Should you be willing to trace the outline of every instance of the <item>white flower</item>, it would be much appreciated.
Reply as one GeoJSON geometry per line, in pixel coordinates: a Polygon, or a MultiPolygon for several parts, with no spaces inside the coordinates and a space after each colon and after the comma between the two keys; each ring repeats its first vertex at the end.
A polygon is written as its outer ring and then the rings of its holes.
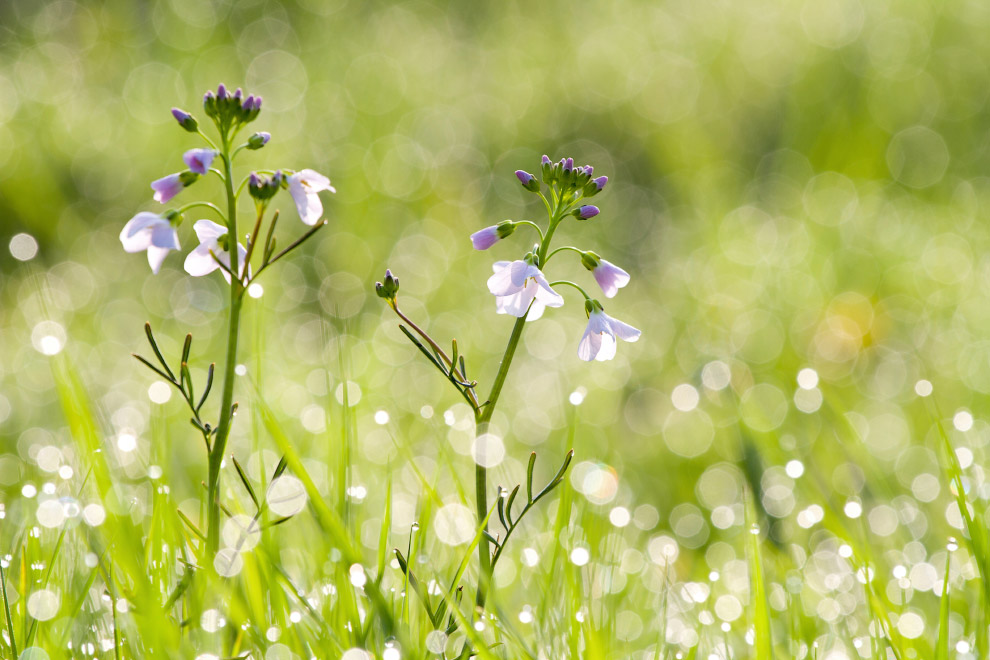
{"type": "Polygon", "coordinates": [[[120,239],[125,251],[129,253],[134,253],[146,250],[149,263],[153,272],[157,275],[165,258],[170,250],[178,250],[180,246],[176,230],[169,220],[157,214],[148,212],[140,212],[127,222],[120,235],[120,239]]]}
{"type": "Polygon", "coordinates": [[[328,178],[310,169],[304,169],[288,177],[289,191],[296,205],[301,220],[308,225],[315,225],[322,215],[323,209],[318,193],[325,190],[336,193],[328,178]]]}
{"type": "Polygon", "coordinates": [[[593,269],[592,274],[606,297],[611,298],[617,294],[619,288],[626,286],[630,280],[630,276],[626,271],[603,259],[601,259],[596,267],[593,269]]]}
{"type": "MultiPolygon", "coordinates": [[[[228,234],[227,228],[206,219],[197,221],[194,225],[194,230],[200,243],[187,257],[184,263],[184,268],[191,276],[204,276],[219,268],[218,261],[227,267],[221,270],[223,276],[228,283],[232,282],[228,271],[230,267],[230,253],[220,245],[220,239],[228,234]]],[[[243,278],[246,255],[246,249],[238,243],[238,253],[239,277],[243,278]]]]}
{"type": "Polygon", "coordinates": [[[603,312],[601,306],[594,302],[592,310],[589,315],[588,325],[579,344],[578,351],[579,358],[586,361],[594,360],[603,361],[613,359],[616,353],[616,338],[629,342],[634,342],[638,340],[641,334],[639,330],[607,315],[603,312]]]}
{"type": "Polygon", "coordinates": [[[546,307],[561,307],[564,303],[563,298],[552,289],[542,272],[534,265],[523,260],[496,262],[493,266],[494,275],[489,278],[488,283],[489,290],[496,296],[496,311],[500,314],[508,314],[518,317],[524,317],[529,310],[528,320],[535,320],[541,317],[546,307]]]}

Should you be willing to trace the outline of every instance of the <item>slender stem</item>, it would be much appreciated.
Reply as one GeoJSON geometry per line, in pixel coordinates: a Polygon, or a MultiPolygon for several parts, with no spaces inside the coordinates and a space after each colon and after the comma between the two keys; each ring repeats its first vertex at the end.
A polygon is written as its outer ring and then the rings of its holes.
{"type": "MultiPolygon", "coordinates": [[[[527,314],[517,319],[514,325],[487,402],[482,409],[476,421],[476,438],[487,433],[490,420],[493,414],[525,325],[527,314]]],[[[490,585],[492,566],[488,539],[484,534],[479,543],[480,576],[476,604],[484,609],[490,585]]],[[[487,468],[476,463],[476,503],[479,522],[484,521],[488,513],[487,496],[487,468]]]]}
{"type": "MultiPolygon", "coordinates": [[[[455,377],[463,383],[467,381],[466,376],[460,372],[459,368],[437,343],[424,331],[410,319],[402,313],[394,302],[390,302],[393,311],[430,345],[441,357],[455,377]]],[[[468,390],[476,415],[480,414],[479,413],[480,406],[473,388],[468,390]]],[[[487,507],[484,512],[487,514],[487,507]]]]}
{"type": "MultiPolygon", "coordinates": [[[[244,288],[237,276],[231,278],[228,333],[226,358],[220,415],[215,439],[209,455],[207,557],[211,564],[219,546],[220,520],[220,470],[232,422],[233,390],[234,386],[240,316],[244,288]]],[[[235,243],[229,251],[231,268],[231,273],[239,273],[236,218],[236,201],[232,181],[232,170],[228,138],[224,134],[222,156],[224,165],[228,212],[228,234],[235,243]]]]}
{"type": "Polygon", "coordinates": [[[539,225],[531,221],[525,220],[516,221],[517,224],[528,225],[535,229],[539,233],[541,244],[545,236],[544,235],[542,230],[539,225]]]}
{"type": "MultiPolygon", "coordinates": [[[[560,252],[565,251],[572,251],[581,255],[583,255],[584,251],[572,246],[562,246],[555,249],[548,254],[546,258],[547,263],[554,255],[560,252]]],[[[541,269],[544,267],[545,263],[540,264],[541,269]]]]}
{"type": "Polygon", "coordinates": [[[209,202],[197,201],[182,206],[177,209],[177,213],[183,213],[190,209],[200,207],[209,208],[215,212],[221,218],[226,222],[227,219],[222,211],[215,205],[209,202]]]}
{"type": "Polygon", "coordinates": [[[560,280],[549,283],[551,287],[559,285],[566,285],[572,287],[576,289],[583,295],[586,300],[590,300],[591,298],[585,290],[581,287],[573,282],[566,280],[560,280]]]}

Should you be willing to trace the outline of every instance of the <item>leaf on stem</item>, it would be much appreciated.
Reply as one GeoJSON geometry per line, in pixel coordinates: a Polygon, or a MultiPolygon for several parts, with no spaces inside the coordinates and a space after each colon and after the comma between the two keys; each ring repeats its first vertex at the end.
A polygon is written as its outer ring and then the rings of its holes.
{"type": "Polygon", "coordinates": [[[150,322],[146,322],[145,327],[145,331],[150,344],[155,354],[168,376],[169,380],[175,382],[175,377],[171,370],[168,366],[158,346],[153,334],[150,322]]]}
{"type": "Polygon", "coordinates": [[[204,391],[195,409],[197,414],[204,404],[211,390],[214,377],[215,363],[211,363],[208,369],[206,385],[205,386],[204,391]]]}
{"type": "Polygon", "coordinates": [[[231,454],[231,459],[238,475],[241,481],[253,502],[257,510],[260,510],[260,504],[255,492],[247,476],[242,467],[234,456],[231,454]]]}

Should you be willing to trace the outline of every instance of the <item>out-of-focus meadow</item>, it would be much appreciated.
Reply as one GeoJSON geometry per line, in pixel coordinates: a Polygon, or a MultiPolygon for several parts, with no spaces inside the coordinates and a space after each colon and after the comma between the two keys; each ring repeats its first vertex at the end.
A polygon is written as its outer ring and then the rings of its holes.
{"type": "MultiPolygon", "coordinates": [[[[518,259],[529,246],[517,235],[482,253],[470,249],[469,233],[507,218],[536,220],[544,212],[511,173],[537,169],[540,155],[571,156],[610,178],[597,219],[563,226],[561,235],[629,270],[633,280],[605,309],[644,331],[609,363],[584,363],[575,356],[586,318],[576,299],[529,326],[493,425],[508,449],[490,483],[515,484],[534,448],[543,472],[571,446],[577,451],[562,500],[574,511],[555,532],[557,502],[528,520],[496,577],[499,613],[513,632],[491,651],[502,657],[755,657],[760,626],[769,625],[780,658],[976,658],[988,642],[978,534],[975,546],[959,505],[968,501],[978,530],[986,510],[990,330],[988,99],[990,6],[983,2],[837,1],[530,3],[356,2],[352,0],[94,2],[5,0],[0,7],[0,542],[14,610],[50,657],[113,657],[115,636],[102,613],[117,611],[126,638],[128,606],[109,607],[90,579],[105,508],[130,517],[137,530],[156,528],[155,506],[199,517],[205,453],[179,399],[129,356],[146,350],[143,323],[150,320],[166,354],[178,355],[186,332],[193,333],[194,380],[223,355],[225,300],[221,278],[189,278],[177,254],[153,277],[143,256],[124,254],[117,234],[135,211],[153,208],[148,182],[181,168],[180,153],[199,144],[175,126],[170,107],[199,112],[203,92],[221,82],[265,97],[257,128],[275,136],[262,152],[243,155],[243,165],[309,167],[329,175],[339,193],[323,198],[330,226],[261,282],[264,294],[247,302],[241,406],[229,449],[253,475],[279,458],[252,405],[259,391],[329,500],[349,446],[348,516],[354,536],[374,558],[391,482],[390,547],[406,548],[424,509],[420,471],[444,502],[469,501],[473,429],[469,410],[405,339],[372,288],[388,266],[401,278],[403,310],[438,337],[456,337],[477,379],[491,382],[511,327],[484,286],[494,259],[518,259]],[[100,503],[81,484],[93,457],[71,421],[84,399],[97,423],[97,447],[110,465],[114,497],[100,503]],[[767,611],[752,588],[755,547],[766,584],[767,611]],[[76,508],[42,506],[56,496],[76,508]]],[[[298,589],[321,603],[308,609],[283,594],[264,610],[227,611],[215,602],[187,640],[218,656],[255,649],[255,658],[335,657],[310,640],[339,634],[336,650],[361,646],[341,620],[318,614],[344,587],[327,578],[335,555],[305,513],[273,531],[266,547],[298,589]]],[[[434,538],[424,541],[424,569],[452,575],[461,551],[434,538]]],[[[401,657],[439,657],[448,641],[426,635],[415,631],[401,657]]],[[[560,259],[576,281],[591,282],[577,260],[560,259]]],[[[230,500],[246,499],[232,474],[225,474],[230,500]]],[[[191,211],[181,232],[184,249],[194,244],[191,211]]]]}

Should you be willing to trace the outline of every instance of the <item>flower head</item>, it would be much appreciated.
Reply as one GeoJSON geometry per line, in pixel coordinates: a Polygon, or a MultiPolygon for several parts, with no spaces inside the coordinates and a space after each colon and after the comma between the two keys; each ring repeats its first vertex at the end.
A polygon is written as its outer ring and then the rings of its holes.
{"type": "Polygon", "coordinates": [[[140,212],[127,222],[120,234],[120,239],[125,251],[129,253],[134,253],[146,250],[149,263],[153,273],[157,274],[165,258],[170,250],[176,250],[180,248],[177,232],[169,219],[158,214],[147,212],[140,212]]]}
{"type": "Polygon", "coordinates": [[[315,225],[322,215],[323,209],[318,193],[325,190],[336,193],[328,178],[310,169],[305,169],[292,174],[288,179],[289,191],[296,205],[301,220],[308,225],[315,225]]]}
{"type": "Polygon", "coordinates": [[[588,324],[579,344],[578,351],[579,358],[586,361],[596,360],[601,361],[613,359],[616,353],[617,338],[629,342],[636,342],[642,333],[637,329],[605,314],[601,305],[596,301],[588,300],[585,305],[589,315],[588,324]]]}
{"type": "Polygon", "coordinates": [[[218,154],[217,150],[209,149],[194,149],[184,152],[183,159],[190,171],[201,175],[207,173],[213,161],[218,154]]]}
{"type": "MultiPolygon", "coordinates": [[[[200,243],[186,258],[184,265],[186,272],[193,276],[204,276],[219,268],[221,262],[226,268],[220,270],[226,281],[230,284],[230,262],[229,245],[230,239],[227,228],[206,219],[197,221],[194,225],[194,230],[200,243]]],[[[238,251],[239,277],[243,277],[245,271],[246,249],[238,243],[237,247],[238,251]]]]}
{"type": "Polygon", "coordinates": [[[528,260],[498,261],[493,266],[494,275],[489,278],[488,285],[490,292],[496,296],[496,311],[500,314],[508,314],[518,317],[523,317],[529,312],[528,320],[536,320],[543,314],[545,307],[561,307],[564,303],[563,298],[553,290],[540,269],[528,260]]]}
{"type": "Polygon", "coordinates": [[[532,192],[538,192],[540,189],[540,185],[535,176],[523,170],[518,170],[514,173],[524,188],[532,192]]]}

